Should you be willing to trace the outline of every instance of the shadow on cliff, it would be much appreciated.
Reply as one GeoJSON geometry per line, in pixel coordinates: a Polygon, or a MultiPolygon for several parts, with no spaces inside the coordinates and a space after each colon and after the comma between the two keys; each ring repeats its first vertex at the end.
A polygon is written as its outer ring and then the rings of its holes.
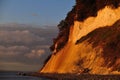
{"type": "MultiPolygon", "coordinates": [[[[50,48],[51,51],[56,53],[63,48],[64,48],[64,47],[68,41],[69,36],[70,28],[71,27],[74,25],[74,21],[80,21],[82,22],[89,17],[95,17],[97,16],[97,12],[102,9],[106,6],[108,6],[115,9],[116,7],[117,9],[120,5],[120,0],[76,0],[76,2],[75,6],[73,6],[72,10],[68,13],[64,21],[63,19],[58,25],[59,31],[57,38],[54,38],[53,40],[53,44],[50,48]],[[58,46],[55,46],[56,45],[58,46]]],[[[100,45],[103,46],[104,52],[103,51],[104,55],[103,54],[104,58],[105,56],[106,62],[110,60],[111,59],[115,59],[109,64],[106,65],[111,66],[116,60],[116,59],[120,57],[120,54],[119,54],[120,46],[117,44],[120,44],[119,39],[120,35],[118,34],[120,30],[118,30],[116,29],[120,29],[116,27],[107,27],[105,28],[101,28],[97,29],[86,36],[77,41],[77,43],[75,44],[77,44],[89,38],[89,42],[92,43],[93,43],[93,47],[98,46],[96,45],[100,45]],[[106,56],[109,56],[107,59],[106,56]],[[117,48],[119,48],[119,49],[117,49],[116,48],[117,45],[117,48]],[[117,32],[115,31],[117,30],[117,32]],[[113,35],[114,34],[116,35],[113,35]],[[114,53],[116,54],[113,54],[114,53]],[[116,56],[117,55],[119,56],[116,56]]],[[[48,62],[51,56],[49,56],[45,62],[45,64],[44,65],[48,62]]],[[[117,25],[119,21],[117,22],[112,26],[116,26],[117,25]]],[[[117,66],[116,64],[115,66],[117,66]]]]}
{"type": "Polygon", "coordinates": [[[89,17],[95,17],[97,16],[97,12],[101,9],[103,9],[106,5],[111,7],[112,8],[118,8],[120,5],[120,0],[76,0],[76,5],[72,7],[74,8],[68,13],[66,18],[64,19],[66,20],[62,20],[58,25],[59,31],[57,38],[53,39],[53,44],[50,48],[51,52],[52,51],[56,50],[55,54],[56,53],[65,46],[65,45],[68,41],[70,29],[71,26],[74,25],[74,21],[76,20],[79,21],[83,21],[89,17]],[[57,47],[54,46],[57,44],[57,47]]]}
{"type": "Polygon", "coordinates": [[[102,55],[105,61],[104,65],[101,66],[107,66],[108,68],[113,66],[114,67],[113,71],[114,70],[120,71],[120,64],[116,64],[117,59],[120,58],[120,21],[119,19],[116,23],[111,26],[107,26],[105,27],[99,28],[93,31],[87,35],[78,40],[77,39],[76,45],[81,43],[86,40],[91,44],[93,45],[93,49],[94,48],[98,46],[102,48],[103,50],[102,55]]]}

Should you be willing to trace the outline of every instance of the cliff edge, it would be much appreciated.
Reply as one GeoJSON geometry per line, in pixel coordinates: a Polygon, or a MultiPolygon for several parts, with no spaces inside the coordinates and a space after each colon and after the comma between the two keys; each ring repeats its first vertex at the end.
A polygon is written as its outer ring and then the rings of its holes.
{"type": "Polygon", "coordinates": [[[120,74],[120,0],[76,0],[76,3],[72,10],[70,11],[65,19],[66,20],[61,21],[59,25],[58,24],[59,32],[58,37],[54,39],[53,42],[54,43],[50,48],[53,54],[52,54],[50,58],[43,67],[40,71],[40,72],[45,73],[81,73],[100,74],[120,74]]]}

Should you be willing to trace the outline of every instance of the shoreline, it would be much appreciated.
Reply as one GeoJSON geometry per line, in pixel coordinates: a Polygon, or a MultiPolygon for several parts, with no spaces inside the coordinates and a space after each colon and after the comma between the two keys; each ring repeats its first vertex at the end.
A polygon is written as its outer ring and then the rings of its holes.
{"type": "Polygon", "coordinates": [[[114,74],[107,75],[93,74],[79,74],[71,73],[73,74],[69,73],[62,74],[56,73],[41,73],[35,72],[33,73],[24,73],[23,77],[24,76],[28,76],[39,77],[48,79],[57,80],[120,80],[120,75],[112,75],[114,74]]]}

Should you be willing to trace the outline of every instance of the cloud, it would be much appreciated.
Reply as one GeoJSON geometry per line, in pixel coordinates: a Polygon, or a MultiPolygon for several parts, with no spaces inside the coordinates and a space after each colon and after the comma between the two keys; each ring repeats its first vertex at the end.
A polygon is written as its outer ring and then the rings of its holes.
{"type": "Polygon", "coordinates": [[[12,71],[10,70],[15,71],[38,71],[40,69],[41,65],[39,64],[35,65],[31,64],[26,64],[18,62],[1,62],[0,60],[0,70],[5,70],[12,71]]]}
{"type": "Polygon", "coordinates": [[[45,50],[41,49],[42,50],[33,50],[29,53],[24,55],[27,57],[30,58],[40,58],[40,55],[41,57],[44,53],[45,55],[45,50]]]}
{"type": "Polygon", "coordinates": [[[15,56],[25,53],[29,51],[29,48],[25,46],[12,46],[8,47],[0,46],[0,56],[10,56],[8,57],[13,56],[15,56]]]}
{"type": "Polygon", "coordinates": [[[49,49],[44,46],[37,46],[36,48],[36,46],[32,49],[33,48],[30,49],[29,47],[25,46],[12,46],[6,47],[4,46],[0,46],[0,61],[11,62],[21,62],[25,64],[37,64],[44,63],[41,61],[44,61],[46,55],[47,56],[50,52],[47,50],[49,49]]]}
{"type": "Polygon", "coordinates": [[[31,43],[37,41],[43,41],[44,39],[44,38],[36,35],[27,30],[22,30],[24,31],[15,30],[17,31],[0,31],[0,42],[12,43],[16,42],[27,43],[31,43]]]}
{"type": "MultiPolygon", "coordinates": [[[[34,27],[29,27],[25,25],[21,25],[15,24],[17,25],[11,25],[14,27],[9,27],[9,25],[4,25],[3,28],[1,24],[0,27],[1,25],[0,30],[0,62],[3,62],[1,63],[0,64],[1,65],[5,66],[9,65],[9,67],[11,67],[12,70],[12,67],[17,66],[18,64],[12,64],[15,63],[22,63],[20,64],[19,65],[20,66],[21,65],[21,68],[25,69],[26,68],[25,65],[29,66],[30,68],[31,66],[32,65],[42,65],[44,61],[50,53],[50,52],[49,48],[52,43],[52,38],[56,37],[57,31],[55,28],[51,27],[42,28],[34,27]],[[8,64],[9,63],[11,64],[8,64]]],[[[35,66],[33,66],[31,67],[35,68],[35,66]]],[[[7,66],[7,68],[3,68],[5,69],[9,68],[7,66]]],[[[19,67],[19,71],[20,69],[20,67],[19,67]]]]}

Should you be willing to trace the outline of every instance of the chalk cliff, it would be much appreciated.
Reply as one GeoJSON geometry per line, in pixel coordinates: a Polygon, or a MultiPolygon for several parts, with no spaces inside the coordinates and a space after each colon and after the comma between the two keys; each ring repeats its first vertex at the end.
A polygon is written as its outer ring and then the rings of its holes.
{"type": "Polygon", "coordinates": [[[76,3],[72,10],[70,11],[65,19],[66,20],[61,21],[59,25],[58,24],[59,32],[58,37],[54,39],[53,42],[54,43],[50,48],[52,52],[52,54],[50,58],[43,67],[40,71],[40,72],[47,73],[81,73],[100,74],[120,74],[120,0],[76,0],[76,3]]]}

